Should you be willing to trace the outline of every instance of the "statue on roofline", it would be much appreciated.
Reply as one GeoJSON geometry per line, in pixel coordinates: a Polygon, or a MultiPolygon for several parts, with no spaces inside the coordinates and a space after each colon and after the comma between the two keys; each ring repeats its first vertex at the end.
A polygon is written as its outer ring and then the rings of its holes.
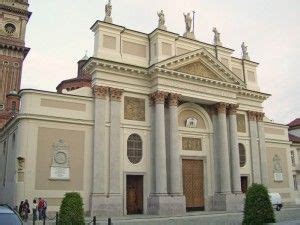
{"type": "MultiPolygon", "coordinates": [[[[186,30],[183,36],[187,38],[194,39],[195,39],[194,30],[192,31],[191,32],[193,19],[191,17],[190,13],[184,14],[186,13],[183,13],[185,20],[186,30]]],[[[194,14],[194,11],[193,12],[194,14]]]]}
{"type": "Polygon", "coordinates": [[[215,26],[212,31],[214,32],[214,45],[217,45],[222,46],[222,42],[220,40],[220,32],[218,32],[218,31],[215,26]]]}
{"type": "Polygon", "coordinates": [[[158,17],[159,17],[158,28],[163,30],[167,30],[166,26],[165,25],[165,16],[163,10],[161,10],[161,11],[157,13],[158,17]]]}
{"type": "Polygon", "coordinates": [[[242,59],[250,60],[250,58],[247,50],[248,46],[247,47],[243,41],[241,46],[242,50],[242,59]]]}
{"type": "Polygon", "coordinates": [[[105,6],[105,15],[104,22],[111,23],[112,23],[112,19],[111,15],[112,9],[111,0],[109,0],[107,4],[105,6]]]}
{"type": "Polygon", "coordinates": [[[190,15],[190,13],[185,14],[184,12],[183,16],[184,15],[186,27],[186,33],[190,33],[191,31],[192,19],[190,15]]]}

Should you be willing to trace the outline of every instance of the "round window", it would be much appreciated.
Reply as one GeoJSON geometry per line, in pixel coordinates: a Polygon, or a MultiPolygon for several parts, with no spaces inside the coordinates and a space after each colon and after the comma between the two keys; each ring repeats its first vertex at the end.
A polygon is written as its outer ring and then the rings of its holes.
{"type": "Polygon", "coordinates": [[[16,29],[15,25],[11,23],[7,23],[5,26],[5,31],[9,34],[10,34],[14,33],[16,29]]]}
{"type": "Polygon", "coordinates": [[[128,137],[127,144],[127,156],[130,162],[134,164],[136,164],[140,162],[142,158],[142,140],[140,136],[136,134],[132,134],[128,137]]]}

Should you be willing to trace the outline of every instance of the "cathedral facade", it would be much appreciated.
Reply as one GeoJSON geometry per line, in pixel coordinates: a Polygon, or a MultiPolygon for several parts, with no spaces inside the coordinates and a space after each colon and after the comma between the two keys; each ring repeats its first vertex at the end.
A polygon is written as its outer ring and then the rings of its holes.
{"type": "Polygon", "coordinates": [[[58,93],[31,89],[20,90],[16,99],[20,101],[18,112],[0,131],[1,172],[0,177],[0,202],[6,202],[14,206],[22,200],[42,197],[47,200],[49,211],[57,211],[65,192],[78,191],[83,196],[85,211],[95,215],[113,215],[144,214],[177,215],[192,210],[213,210],[242,211],[244,194],[251,183],[261,183],[268,187],[270,192],[280,192],[285,204],[294,204],[300,196],[294,185],[298,177],[293,175],[288,134],[288,126],[271,122],[264,116],[262,104],[270,95],[261,92],[257,82],[257,71],[258,63],[250,60],[246,45],[242,44],[243,58],[232,57],[233,49],[222,46],[219,33],[214,29],[215,36],[213,45],[196,40],[190,24],[189,14],[185,15],[186,31],[183,36],[167,31],[162,11],[159,15],[159,27],[149,34],[132,30],[112,23],[110,3],[107,3],[105,21],[96,21],[91,28],[95,35],[93,57],[86,57],[79,61],[77,78],[63,81],[57,86],[58,93]]]}

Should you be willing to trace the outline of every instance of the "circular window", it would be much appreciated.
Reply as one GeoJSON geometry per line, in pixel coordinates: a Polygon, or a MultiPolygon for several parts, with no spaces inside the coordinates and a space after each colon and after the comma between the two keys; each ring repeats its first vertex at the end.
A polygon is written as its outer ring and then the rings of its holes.
{"type": "Polygon", "coordinates": [[[128,137],[127,144],[127,156],[130,162],[134,164],[136,164],[140,162],[142,158],[142,140],[140,136],[136,134],[132,134],[128,137]]]}
{"type": "Polygon", "coordinates": [[[5,26],[5,31],[9,34],[10,34],[14,33],[16,29],[15,25],[11,23],[7,23],[5,26]]]}
{"type": "Polygon", "coordinates": [[[239,153],[240,167],[244,167],[246,163],[246,153],[245,148],[243,144],[239,143],[239,153]]]}

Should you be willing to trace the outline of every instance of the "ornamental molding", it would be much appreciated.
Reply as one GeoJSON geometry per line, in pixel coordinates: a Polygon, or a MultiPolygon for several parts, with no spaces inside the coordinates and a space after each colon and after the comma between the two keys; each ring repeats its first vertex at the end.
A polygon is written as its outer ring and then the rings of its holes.
{"type": "Polygon", "coordinates": [[[228,104],[223,102],[218,102],[220,103],[215,104],[216,109],[218,113],[226,113],[226,109],[228,106],[228,104]]]}
{"type": "Polygon", "coordinates": [[[252,111],[248,111],[248,116],[250,121],[256,121],[257,115],[258,112],[252,111]]]}
{"type": "Polygon", "coordinates": [[[98,86],[96,84],[93,88],[93,93],[95,97],[96,98],[103,99],[105,100],[109,92],[109,87],[102,86],[98,86]]]}
{"type": "Polygon", "coordinates": [[[239,107],[239,104],[229,104],[228,107],[228,114],[231,115],[236,115],[238,107],[239,107]]]}
{"type": "Polygon", "coordinates": [[[170,93],[168,97],[168,102],[169,106],[178,106],[179,98],[180,100],[181,95],[176,93],[170,93]]]}
{"type": "Polygon", "coordinates": [[[167,92],[161,91],[155,91],[155,92],[150,95],[150,96],[153,100],[155,104],[164,104],[166,97],[167,99],[168,94],[167,92]]]}
{"type": "Polygon", "coordinates": [[[109,88],[111,101],[116,101],[120,102],[121,100],[121,96],[122,98],[123,91],[122,89],[114,88],[109,88]]]}

